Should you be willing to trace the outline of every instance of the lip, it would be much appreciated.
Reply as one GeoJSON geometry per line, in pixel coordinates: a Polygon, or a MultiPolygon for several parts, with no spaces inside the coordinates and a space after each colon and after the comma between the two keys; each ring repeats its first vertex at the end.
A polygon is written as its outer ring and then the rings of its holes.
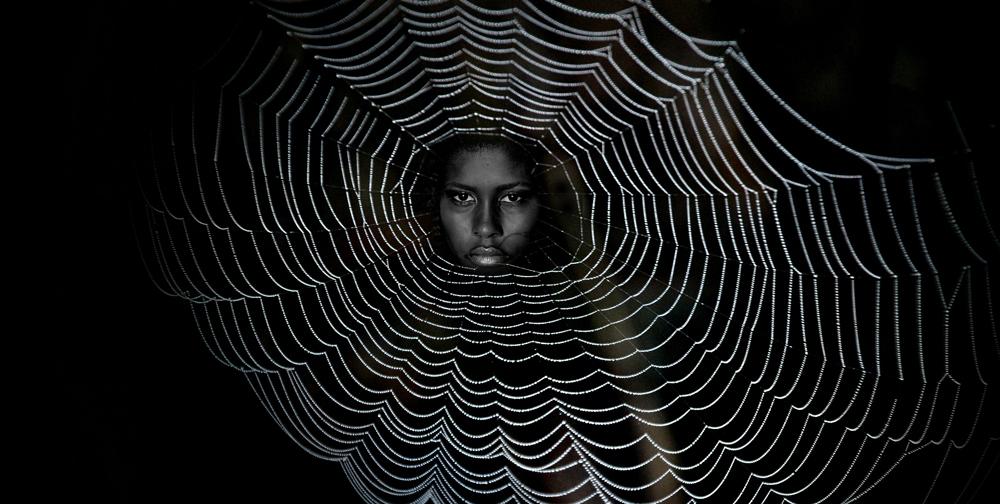
{"type": "Polygon", "coordinates": [[[478,266],[492,266],[504,263],[507,259],[507,255],[500,249],[495,247],[476,247],[470,251],[468,257],[471,262],[478,266]]]}

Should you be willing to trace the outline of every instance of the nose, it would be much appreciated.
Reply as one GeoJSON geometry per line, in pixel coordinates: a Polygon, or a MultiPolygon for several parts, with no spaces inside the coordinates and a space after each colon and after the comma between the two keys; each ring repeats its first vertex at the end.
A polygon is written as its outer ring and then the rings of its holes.
{"type": "Polygon", "coordinates": [[[491,202],[486,202],[477,209],[473,229],[473,234],[480,238],[488,238],[501,235],[502,231],[497,213],[497,209],[495,203],[491,202]]]}

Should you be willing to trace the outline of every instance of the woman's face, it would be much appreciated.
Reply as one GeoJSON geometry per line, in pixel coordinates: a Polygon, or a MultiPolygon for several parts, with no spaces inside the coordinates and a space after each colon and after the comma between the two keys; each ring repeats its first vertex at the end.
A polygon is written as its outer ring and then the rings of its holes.
{"type": "Polygon", "coordinates": [[[444,184],[439,207],[442,226],[451,248],[460,263],[484,271],[491,271],[513,261],[523,254],[530,240],[529,235],[537,219],[539,204],[526,168],[515,164],[502,148],[489,147],[474,151],[462,151],[453,157],[445,174],[444,184]]]}

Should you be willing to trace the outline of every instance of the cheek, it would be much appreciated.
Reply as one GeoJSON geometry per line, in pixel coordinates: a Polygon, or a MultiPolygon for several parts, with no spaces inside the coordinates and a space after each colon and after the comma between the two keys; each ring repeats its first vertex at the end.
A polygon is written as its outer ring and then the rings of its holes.
{"type": "Polygon", "coordinates": [[[439,214],[443,233],[453,245],[461,242],[463,236],[470,233],[469,217],[463,212],[458,211],[448,202],[442,201],[439,208],[439,214]]]}
{"type": "Polygon", "coordinates": [[[509,236],[504,241],[504,248],[507,253],[513,256],[518,256],[522,254],[530,243],[529,236],[536,224],[538,213],[538,207],[537,205],[526,208],[519,212],[507,216],[505,224],[505,233],[509,236]]]}
{"type": "Polygon", "coordinates": [[[505,234],[518,234],[525,235],[531,232],[536,223],[538,215],[538,205],[532,205],[507,215],[505,219],[505,234]]]}

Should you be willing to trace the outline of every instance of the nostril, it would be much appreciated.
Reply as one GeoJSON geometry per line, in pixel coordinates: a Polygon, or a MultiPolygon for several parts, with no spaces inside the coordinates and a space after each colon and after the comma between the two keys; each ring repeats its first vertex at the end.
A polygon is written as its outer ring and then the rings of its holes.
{"type": "Polygon", "coordinates": [[[487,237],[496,235],[500,234],[499,228],[494,225],[490,223],[483,223],[483,224],[476,226],[474,230],[474,235],[482,237],[487,237]]]}
{"type": "Polygon", "coordinates": [[[501,234],[500,225],[495,221],[495,217],[489,211],[485,211],[477,215],[475,225],[473,228],[473,235],[480,237],[489,237],[501,234]]]}

